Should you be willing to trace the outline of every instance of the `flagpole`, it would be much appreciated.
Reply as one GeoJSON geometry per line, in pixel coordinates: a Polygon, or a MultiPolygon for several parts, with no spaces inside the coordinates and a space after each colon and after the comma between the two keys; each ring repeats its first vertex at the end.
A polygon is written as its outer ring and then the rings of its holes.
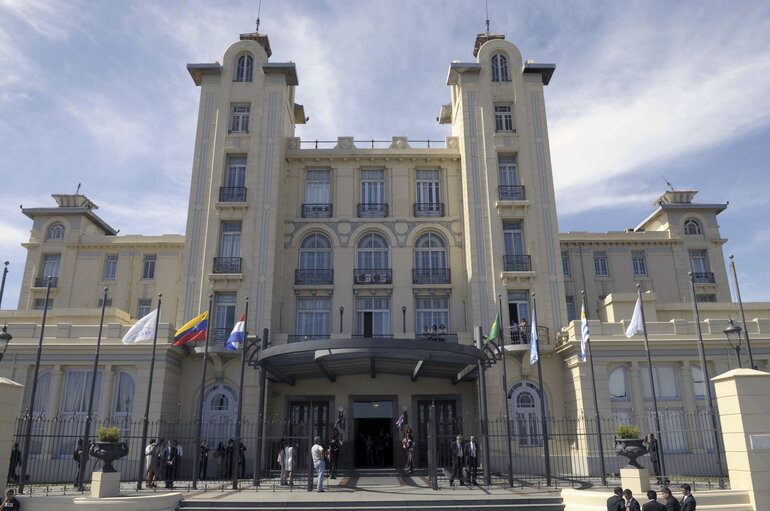
{"type": "MultiPolygon", "coordinates": [[[[261,472],[261,462],[263,442],[263,428],[265,405],[266,379],[266,373],[267,369],[263,363],[257,361],[260,367],[260,371],[258,383],[257,423],[256,428],[256,436],[255,457],[253,481],[253,485],[256,489],[260,484],[261,472]]],[[[261,354],[267,349],[269,338],[269,330],[263,327],[263,333],[260,348],[255,345],[255,349],[261,349],[261,354]]]]}
{"type": "Polygon", "coordinates": [[[145,473],[145,447],[147,442],[148,428],[148,422],[154,370],[156,354],[157,336],[159,321],[161,313],[162,293],[159,293],[157,311],[153,335],[153,343],[151,360],[150,364],[146,402],[145,411],[143,418],[142,438],[141,438],[138,476],[137,481],[137,491],[141,490],[143,480],[145,473]]]}
{"type": "MultiPolygon", "coordinates": [[[[589,361],[590,373],[591,377],[595,416],[597,428],[600,461],[602,486],[607,486],[606,470],[605,464],[602,438],[601,421],[598,402],[595,376],[594,363],[591,346],[590,334],[585,340],[587,354],[589,361]]],[[[584,290],[581,291],[582,299],[582,310],[585,315],[587,323],[588,317],[586,302],[586,295],[584,290]]],[[[581,338],[583,336],[581,328],[581,338]]]]}
{"type": "MultiPolygon", "coordinates": [[[[511,438],[512,438],[510,419],[508,411],[508,399],[507,376],[505,350],[505,333],[498,323],[498,329],[500,332],[500,344],[502,373],[502,383],[501,381],[503,402],[502,401],[506,431],[506,441],[508,480],[509,487],[513,487],[513,475],[511,438]]],[[[499,311],[498,317],[500,322],[502,322],[502,310],[501,293],[497,294],[498,299],[499,311]]],[[[489,470],[485,467],[485,473],[489,470]]]]}
{"type": "Polygon", "coordinates": [[[100,320],[95,354],[89,398],[87,411],[85,429],[82,441],[82,448],[79,462],[78,479],[76,482],[79,490],[83,489],[82,483],[85,473],[89,448],[88,440],[91,427],[93,408],[93,403],[98,366],[100,354],[100,348],[103,326],[107,297],[108,287],[104,287],[100,320]]]}
{"type": "Polygon", "coordinates": [[[238,475],[237,471],[238,467],[236,461],[240,459],[241,434],[242,422],[242,417],[244,389],[244,377],[245,365],[248,337],[248,331],[247,327],[248,321],[248,312],[249,298],[248,295],[245,299],[244,326],[243,339],[241,345],[241,355],[240,380],[237,419],[235,426],[235,442],[238,455],[233,455],[233,476],[232,487],[233,491],[238,489],[238,475]]]}
{"type": "Polygon", "coordinates": [[[196,431],[195,451],[194,458],[193,471],[192,488],[197,490],[197,484],[198,476],[197,469],[200,458],[200,444],[201,440],[203,407],[205,384],[208,355],[209,342],[211,329],[211,311],[213,299],[213,293],[210,292],[207,319],[207,326],[202,369],[200,391],[198,403],[196,431]]]}
{"type": "MultiPolygon", "coordinates": [[[[484,481],[487,486],[491,485],[491,480],[489,448],[489,428],[487,406],[486,369],[485,362],[478,361],[479,380],[479,389],[481,421],[482,445],[483,445],[482,456],[484,465],[484,481]]],[[[475,341],[476,347],[480,350],[484,350],[484,343],[482,333],[482,327],[478,326],[475,329],[475,341]]]]}
{"type": "Polygon", "coordinates": [[[733,260],[735,255],[729,255],[730,261],[730,265],[735,285],[736,295],[739,305],[742,321],[744,336],[746,343],[748,358],[750,369],[755,369],[753,357],[750,343],[749,334],[745,318],[744,310],[740,292],[735,265],[733,260]]]}
{"type": "MultiPolygon", "coordinates": [[[[543,437],[544,452],[546,469],[546,478],[547,486],[551,486],[551,472],[546,412],[545,407],[545,395],[542,374],[542,363],[540,359],[539,344],[539,339],[535,339],[535,336],[530,335],[530,342],[534,342],[537,356],[538,368],[538,382],[540,390],[540,403],[543,437]]],[[[537,333],[536,316],[536,303],[535,294],[533,291],[532,296],[533,302],[532,327],[537,333]]]]}
{"type": "Polygon", "coordinates": [[[659,447],[658,451],[658,455],[660,462],[661,474],[665,479],[665,465],[663,457],[662,437],[661,428],[655,389],[655,383],[654,379],[646,325],[643,302],[641,294],[640,283],[636,283],[638,300],[640,307],[640,313],[642,324],[642,328],[644,336],[644,342],[648,366],[653,404],[653,411],[654,415],[656,432],[655,432],[659,447]]]}

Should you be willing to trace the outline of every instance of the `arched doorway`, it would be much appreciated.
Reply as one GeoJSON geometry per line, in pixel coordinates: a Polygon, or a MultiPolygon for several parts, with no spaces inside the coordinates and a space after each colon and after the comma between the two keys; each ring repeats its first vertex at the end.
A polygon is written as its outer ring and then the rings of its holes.
{"type": "MultiPolygon", "coordinates": [[[[513,420],[513,438],[519,442],[520,447],[532,447],[542,445],[542,418],[540,402],[540,393],[538,385],[528,380],[521,380],[510,387],[508,403],[510,416],[513,420]]],[[[547,413],[547,399],[546,401],[546,415],[547,413]]]]}
{"type": "Polygon", "coordinates": [[[227,441],[233,437],[234,430],[235,414],[237,410],[238,400],[237,394],[232,386],[222,383],[217,383],[206,388],[204,395],[203,428],[202,435],[211,449],[215,449],[221,441],[226,447],[227,441]]]}

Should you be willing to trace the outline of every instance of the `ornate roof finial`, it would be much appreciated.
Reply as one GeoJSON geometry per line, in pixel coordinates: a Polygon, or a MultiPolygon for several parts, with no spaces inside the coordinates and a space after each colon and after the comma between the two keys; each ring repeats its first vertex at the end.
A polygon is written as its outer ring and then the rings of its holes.
{"type": "Polygon", "coordinates": [[[260,0],[258,8],[258,15],[256,21],[256,33],[259,33],[260,17],[261,9],[261,5],[262,1],[260,0]]]}
{"type": "Polygon", "coordinates": [[[488,12],[488,0],[485,0],[486,18],[486,33],[490,33],[490,22],[488,12]]]}

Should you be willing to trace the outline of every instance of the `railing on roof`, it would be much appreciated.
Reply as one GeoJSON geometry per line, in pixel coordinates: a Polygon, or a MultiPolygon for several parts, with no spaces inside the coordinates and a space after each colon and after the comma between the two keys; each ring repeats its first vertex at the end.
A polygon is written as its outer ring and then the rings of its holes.
{"type": "MultiPolygon", "coordinates": [[[[386,149],[391,148],[394,142],[393,140],[381,140],[372,139],[368,140],[352,140],[358,149],[386,149]]],[[[408,139],[407,141],[409,148],[446,148],[446,140],[414,139],[408,139]]],[[[300,148],[304,148],[323,149],[333,149],[339,144],[339,140],[314,140],[300,140],[300,148]]]]}

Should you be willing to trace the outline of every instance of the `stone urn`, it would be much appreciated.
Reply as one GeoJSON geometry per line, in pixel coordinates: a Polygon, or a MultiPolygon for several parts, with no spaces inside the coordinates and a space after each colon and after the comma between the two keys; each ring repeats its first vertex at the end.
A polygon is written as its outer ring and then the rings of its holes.
{"type": "Polygon", "coordinates": [[[102,472],[109,473],[116,472],[115,468],[113,467],[112,462],[125,456],[128,454],[128,445],[124,442],[97,442],[92,444],[89,450],[89,455],[94,458],[101,460],[103,463],[102,472]]]}
{"type": "Polygon", "coordinates": [[[629,459],[629,466],[638,469],[643,468],[636,459],[648,453],[644,438],[621,438],[615,437],[615,443],[617,450],[617,454],[625,457],[629,459]]]}

